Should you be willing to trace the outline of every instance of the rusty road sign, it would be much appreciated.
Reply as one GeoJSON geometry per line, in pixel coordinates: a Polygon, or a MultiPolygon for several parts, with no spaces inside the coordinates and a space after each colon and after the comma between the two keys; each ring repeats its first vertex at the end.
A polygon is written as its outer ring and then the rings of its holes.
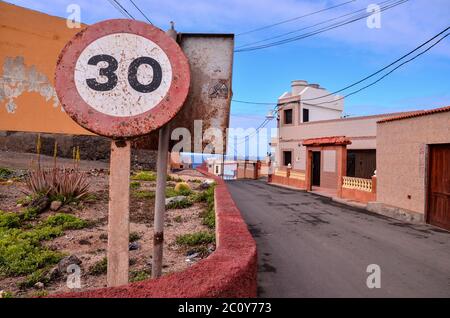
{"type": "Polygon", "coordinates": [[[174,117],[181,108],[189,91],[190,74],[188,61],[180,47],[162,31],[146,23],[122,19],[114,19],[101,22],[88,27],[77,34],[65,47],[59,56],[55,76],[55,86],[59,100],[67,113],[79,124],[88,130],[97,134],[113,138],[125,138],[143,135],[161,127],[174,117]]]}
{"type": "MultiPolygon", "coordinates": [[[[118,286],[128,283],[129,259],[128,243],[129,233],[129,192],[130,164],[130,138],[144,135],[160,128],[160,136],[167,136],[159,145],[158,164],[164,166],[158,168],[156,199],[164,203],[166,176],[166,162],[168,141],[168,123],[182,107],[189,91],[190,77],[189,65],[187,59],[173,37],[148,24],[130,20],[118,19],[104,21],[90,26],[77,34],[65,47],[59,56],[55,76],[55,85],[58,96],[66,112],[79,124],[88,130],[98,134],[112,138],[111,151],[109,183],[108,238],[108,263],[107,276],[108,286],[118,286]]],[[[155,219],[164,220],[164,205],[156,205],[155,219]]],[[[162,264],[162,249],[159,254],[162,264]]]]}

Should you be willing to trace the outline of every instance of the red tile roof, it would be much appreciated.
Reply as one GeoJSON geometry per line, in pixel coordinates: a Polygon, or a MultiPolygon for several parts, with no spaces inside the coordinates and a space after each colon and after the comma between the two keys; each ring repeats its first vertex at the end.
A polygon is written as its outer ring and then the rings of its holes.
{"type": "Polygon", "coordinates": [[[446,106],[446,107],[437,108],[428,110],[413,112],[397,116],[385,118],[381,120],[377,121],[377,123],[382,123],[399,120],[405,119],[422,116],[428,115],[436,113],[446,112],[450,111],[450,106],[446,106]]]}
{"type": "Polygon", "coordinates": [[[351,143],[350,139],[344,136],[329,136],[331,137],[312,138],[303,140],[303,146],[315,146],[334,145],[346,145],[351,144],[351,143]]]}

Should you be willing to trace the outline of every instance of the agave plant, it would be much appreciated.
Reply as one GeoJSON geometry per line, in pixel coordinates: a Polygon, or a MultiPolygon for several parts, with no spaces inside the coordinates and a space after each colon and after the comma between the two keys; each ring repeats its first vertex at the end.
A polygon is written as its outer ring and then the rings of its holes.
{"type": "Polygon", "coordinates": [[[51,190],[51,195],[58,197],[62,197],[66,200],[77,200],[81,199],[86,196],[89,192],[89,187],[90,183],[87,177],[87,174],[77,169],[66,169],[54,169],[53,174],[53,182],[51,190]]]}
{"type": "Polygon", "coordinates": [[[25,178],[27,187],[32,194],[36,196],[46,195],[50,197],[63,199],[66,202],[81,199],[89,193],[89,187],[90,183],[85,173],[77,169],[70,169],[54,167],[50,169],[38,168],[34,170],[30,170],[25,178]]]}
{"type": "Polygon", "coordinates": [[[44,169],[38,168],[34,170],[29,170],[25,177],[25,181],[28,188],[31,193],[36,196],[46,195],[50,192],[52,187],[53,181],[50,177],[49,172],[44,169]]]}

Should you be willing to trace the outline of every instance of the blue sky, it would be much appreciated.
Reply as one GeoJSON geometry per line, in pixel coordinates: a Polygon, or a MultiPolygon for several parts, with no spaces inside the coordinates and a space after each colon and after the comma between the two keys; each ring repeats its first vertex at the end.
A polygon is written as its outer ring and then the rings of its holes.
{"type": "MultiPolygon", "coordinates": [[[[411,0],[381,14],[381,29],[367,28],[365,19],[306,39],[259,51],[236,53],[234,57],[233,99],[276,102],[278,96],[290,89],[290,80],[303,79],[320,85],[330,90],[336,90],[363,77],[384,66],[450,25],[450,0],[411,0]]],[[[322,1],[304,0],[192,0],[188,1],[176,0],[134,0],[149,17],[156,26],[167,30],[170,21],[175,21],[178,32],[203,32],[238,33],[298,16],[344,2],[347,0],[322,1]]],[[[345,113],[353,116],[406,110],[438,107],[450,104],[450,37],[424,55],[406,65],[378,84],[345,100],[345,113]]],[[[41,0],[10,0],[9,2],[58,16],[67,16],[66,7],[72,3],[81,5],[81,22],[90,24],[104,19],[123,17],[107,0],[41,0]]],[[[356,0],[338,8],[262,31],[236,37],[236,46],[293,30],[366,7],[375,0],[356,0]]],[[[271,106],[233,104],[232,108],[231,127],[257,127],[271,106]]],[[[137,19],[144,19],[128,0],[119,0],[137,19]]],[[[271,122],[269,128],[276,123],[271,122]]]]}

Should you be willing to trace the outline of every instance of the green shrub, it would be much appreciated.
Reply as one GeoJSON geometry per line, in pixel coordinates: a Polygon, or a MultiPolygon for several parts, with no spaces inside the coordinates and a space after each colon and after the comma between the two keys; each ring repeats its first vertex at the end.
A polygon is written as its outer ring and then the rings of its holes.
{"type": "Polygon", "coordinates": [[[0,228],[0,275],[6,275],[11,276],[28,274],[32,273],[49,265],[55,264],[62,258],[62,254],[58,252],[49,250],[47,247],[43,247],[40,243],[40,240],[53,236],[44,230],[25,231],[18,229],[10,229],[0,228]]]}
{"type": "Polygon", "coordinates": [[[48,294],[48,291],[44,290],[38,290],[40,291],[36,291],[32,293],[32,296],[35,297],[44,297],[48,296],[49,292],[48,294]]]}
{"type": "Polygon", "coordinates": [[[84,228],[88,226],[88,222],[70,214],[60,213],[58,213],[58,214],[50,216],[44,221],[44,224],[47,225],[54,227],[55,226],[60,226],[63,230],[76,229],[80,229],[84,228]]]}
{"type": "Polygon", "coordinates": [[[206,190],[202,192],[201,197],[201,201],[207,203],[207,206],[205,210],[200,215],[202,219],[202,224],[208,227],[209,228],[214,229],[215,227],[215,220],[214,199],[214,186],[212,186],[206,190]]]}
{"type": "Polygon", "coordinates": [[[182,195],[188,196],[191,192],[191,189],[188,183],[184,182],[180,182],[176,184],[174,189],[177,194],[182,195]]]}
{"type": "Polygon", "coordinates": [[[13,176],[14,172],[13,171],[9,169],[4,167],[0,167],[0,180],[6,180],[13,176]]]}
{"type": "Polygon", "coordinates": [[[12,292],[4,291],[3,292],[3,293],[0,298],[14,298],[14,294],[12,292]]]}
{"type": "Polygon", "coordinates": [[[41,241],[46,241],[63,235],[63,230],[61,226],[54,227],[50,226],[42,226],[42,225],[30,231],[24,231],[18,235],[19,238],[24,240],[28,240],[33,243],[36,244],[41,241]]]}
{"type": "Polygon", "coordinates": [[[156,176],[154,172],[150,171],[139,171],[132,175],[131,178],[132,180],[147,181],[156,181],[156,176]]]}
{"type": "Polygon", "coordinates": [[[105,256],[104,258],[97,262],[89,268],[89,274],[97,276],[104,274],[107,272],[107,259],[105,256]]]}
{"type": "Polygon", "coordinates": [[[20,227],[21,223],[21,219],[19,215],[15,213],[7,213],[0,210],[0,229],[1,227],[6,228],[15,228],[20,227]]]}
{"type": "Polygon", "coordinates": [[[201,215],[202,217],[202,224],[206,226],[211,229],[214,229],[215,227],[215,213],[214,209],[208,209],[201,215]]]}
{"type": "Polygon", "coordinates": [[[150,199],[155,197],[155,192],[147,190],[139,190],[137,191],[133,191],[132,193],[133,197],[140,199],[150,199]]]}
{"type": "Polygon", "coordinates": [[[130,187],[131,189],[135,189],[140,188],[141,185],[139,181],[134,181],[130,182],[130,187]]]}
{"type": "Polygon", "coordinates": [[[129,279],[130,282],[136,282],[145,280],[149,278],[151,273],[147,270],[141,270],[139,271],[131,271],[129,275],[130,276],[129,279]]]}
{"type": "Polygon", "coordinates": [[[167,209],[183,209],[192,206],[193,203],[188,199],[186,198],[181,199],[183,200],[173,201],[166,206],[167,209]]]}
{"type": "Polygon", "coordinates": [[[23,224],[23,221],[35,218],[37,214],[36,210],[29,208],[19,216],[15,217],[2,213],[0,217],[2,224],[0,228],[0,275],[13,276],[31,274],[23,283],[25,287],[33,285],[38,281],[42,281],[41,275],[45,268],[58,262],[63,257],[62,253],[51,250],[41,244],[42,241],[50,240],[64,234],[64,230],[71,229],[79,229],[87,226],[87,222],[71,215],[61,213],[51,216],[31,229],[25,230],[25,226],[32,226],[30,223],[23,224]],[[22,229],[14,228],[22,225],[22,229]]]}
{"type": "Polygon", "coordinates": [[[165,194],[166,198],[174,197],[179,195],[175,190],[174,188],[170,187],[166,187],[166,191],[165,194]]]}
{"type": "Polygon", "coordinates": [[[171,175],[167,175],[167,181],[178,182],[183,182],[183,179],[179,177],[172,177],[171,175]]]}
{"type": "Polygon", "coordinates": [[[22,281],[18,284],[19,287],[23,289],[33,287],[36,283],[41,282],[45,284],[48,283],[48,279],[46,276],[48,270],[46,269],[39,269],[29,275],[22,281]]]}
{"type": "Polygon", "coordinates": [[[177,236],[176,241],[177,244],[187,246],[193,246],[211,243],[215,242],[215,237],[214,233],[204,231],[200,231],[202,232],[199,232],[177,236]]]}
{"type": "Polygon", "coordinates": [[[129,235],[129,242],[133,242],[138,241],[141,237],[141,235],[139,233],[135,232],[131,232],[129,235]]]}
{"type": "Polygon", "coordinates": [[[27,207],[26,210],[25,208],[21,214],[21,217],[24,222],[25,221],[33,220],[38,216],[39,212],[40,212],[38,208],[32,207],[27,207]]]}

